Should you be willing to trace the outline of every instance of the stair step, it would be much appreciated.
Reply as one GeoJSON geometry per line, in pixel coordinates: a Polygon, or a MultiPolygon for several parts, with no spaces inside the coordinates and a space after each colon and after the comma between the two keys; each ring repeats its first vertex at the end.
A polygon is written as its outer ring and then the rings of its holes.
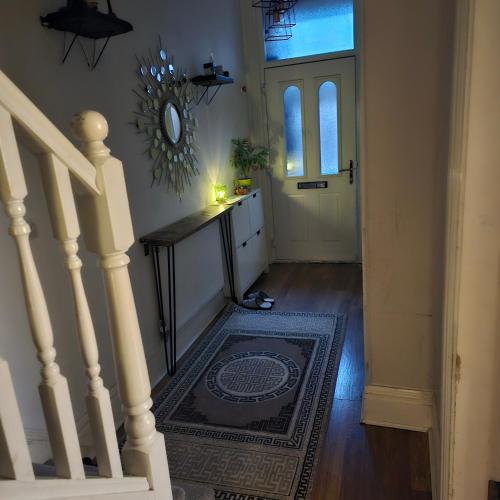
{"type": "MultiPolygon", "coordinates": [[[[202,485],[177,481],[173,481],[172,487],[174,500],[215,500],[214,492],[213,489],[202,485]]],[[[33,463],[33,468],[36,479],[45,478],[56,478],[56,473],[55,466],[49,463],[43,464],[33,463]]],[[[84,470],[87,478],[99,478],[98,468],[96,466],[84,465],[84,470]]]]}
{"type": "Polygon", "coordinates": [[[106,495],[112,495],[120,499],[129,499],[128,494],[139,493],[137,497],[146,499],[149,492],[149,486],[146,478],[135,477],[113,478],[107,478],[95,477],[84,480],[62,479],[50,477],[29,481],[0,480],[0,498],[12,500],[35,500],[84,498],[94,498],[106,495]]]}

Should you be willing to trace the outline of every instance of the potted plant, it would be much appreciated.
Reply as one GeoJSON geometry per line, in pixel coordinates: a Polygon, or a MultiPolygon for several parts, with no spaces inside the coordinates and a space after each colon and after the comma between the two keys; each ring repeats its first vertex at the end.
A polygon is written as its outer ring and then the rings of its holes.
{"type": "Polygon", "coordinates": [[[235,183],[236,194],[245,194],[251,189],[252,183],[252,179],[249,172],[268,168],[269,162],[269,149],[262,147],[253,145],[248,139],[237,138],[232,140],[233,148],[231,163],[235,169],[239,172],[239,176],[235,183]]]}

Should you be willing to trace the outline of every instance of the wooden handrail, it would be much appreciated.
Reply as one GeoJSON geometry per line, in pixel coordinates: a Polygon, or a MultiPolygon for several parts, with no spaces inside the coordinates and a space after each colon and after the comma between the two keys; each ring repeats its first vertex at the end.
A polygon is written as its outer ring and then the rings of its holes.
{"type": "Polygon", "coordinates": [[[54,153],[59,159],[87,190],[94,194],[100,194],[96,182],[96,172],[94,167],[66,136],[59,131],[52,123],[17,87],[4,73],[0,70],[0,104],[11,116],[13,120],[26,134],[21,134],[22,141],[34,154],[47,153],[54,153]]]}

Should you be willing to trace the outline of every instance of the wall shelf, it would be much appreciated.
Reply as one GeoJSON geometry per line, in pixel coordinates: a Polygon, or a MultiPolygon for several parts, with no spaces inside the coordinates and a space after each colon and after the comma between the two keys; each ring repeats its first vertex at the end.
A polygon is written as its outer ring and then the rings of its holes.
{"type": "Polygon", "coordinates": [[[196,105],[199,105],[205,97],[206,104],[209,105],[213,102],[220,89],[223,85],[232,84],[234,83],[234,79],[228,76],[220,75],[199,75],[192,78],[191,81],[192,84],[199,87],[204,87],[204,89],[200,96],[196,97],[196,105]],[[210,96],[210,88],[215,88],[215,89],[210,96]]]}

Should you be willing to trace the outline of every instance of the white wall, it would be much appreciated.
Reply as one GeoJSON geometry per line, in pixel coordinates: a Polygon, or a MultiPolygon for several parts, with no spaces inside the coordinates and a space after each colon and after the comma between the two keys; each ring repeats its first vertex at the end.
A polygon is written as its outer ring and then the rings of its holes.
{"type": "Polygon", "coordinates": [[[469,94],[458,97],[465,100],[464,106],[468,111],[465,121],[466,135],[464,139],[465,152],[463,227],[455,246],[462,251],[459,266],[459,286],[456,349],[456,379],[448,381],[456,390],[452,455],[444,458],[450,461],[452,472],[449,499],[462,500],[487,498],[488,481],[492,479],[500,481],[499,425],[500,413],[499,382],[500,336],[500,199],[499,195],[500,177],[500,100],[497,92],[500,87],[500,69],[497,63],[500,44],[498,21],[500,17],[500,4],[495,0],[476,0],[469,3],[473,22],[471,42],[471,64],[465,77],[470,81],[469,94]]]}
{"type": "Polygon", "coordinates": [[[384,0],[373,2],[366,0],[363,7],[362,48],[363,73],[361,86],[364,114],[362,164],[363,187],[365,308],[367,384],[429,391],[433,391],[434,352],[440,342],[434,316],[440,313],[434,290],[440,285],[439,269],[442,264],[439,244],[443,230],[443,205],[441,199],[445,175],[447,132],[446,122],[449,81],[448,70],[451,53],[450,47],[452,12],[450,0],[426,0],[419,2],[384,0]]]}
{"type": "MultiPolygon", "coordinates": [[[[61,65],[62,34],[41,28],[39,16],[55,10],[66,3],[62,0],[3,2],[0,8],[0,67],[66,135],[70,136],[69,124],[72,113],[85,109],[96,109],[107,117],[110,127],[108,145],[114,155],[123,161],[136,238],[193,212],[212,202],[212,183],[219,182],[231,183],[232,175],[228,165],[230,138],[247,134],[246,96],[240,92],[243,76],[242,52],[238,3],[230,0],[180,2],[173,0],[151,0],[147,2],[124,0],[114,3],[116,14],[134,24],[134,31],[111,40],[98,67],[92,72],[88,70],[78,49],[73,52],[65,65],[61,65]],[[199,118],[200,176],[195,178],[182,201],[165,187],[151,187],[150,160],[142,154],[143,142],[130,124],[137,101],[131,90],[138,84],[136,56],[156,47],[159,34],[179,65],[190,75],[200,73],[211,52],[235,77],[236,85],[224,87],[210,108],[202,104],[196,111],[199,118]]],[[[27,200],[28,216],[38,234],[32,242],[44,285],[55,331],[56,344],[63,373],[69,378],[73,403],[79,421],[83,426],[85,381],[77,343],[69,288],[60,250],[52,238],[37,165],[28,154],[23,154],[30,194],[27,200]]],[[[10,362],[25,426],[36,431],[43,429],[41,410],[36,392],[39,376],[28,328],[13,243],[7,235],[7,217],[0,214],[0,354],[10,362]]],[[[178,300],[181,350],[205,326],[222,303],[223,276],[218,227],[213,225],[178,246],[178,300]]],[[[131,275],[151,379],[154,383],[165,373],[158,328],[151,259],[144,256],[142,248],[136,244],[131,250],[131,275]]],[[[100,272],[95,258],[83,250],[84,278],[99,340],[104,378],[108,387],[115,388],[115,381],[100,272]]]]}

